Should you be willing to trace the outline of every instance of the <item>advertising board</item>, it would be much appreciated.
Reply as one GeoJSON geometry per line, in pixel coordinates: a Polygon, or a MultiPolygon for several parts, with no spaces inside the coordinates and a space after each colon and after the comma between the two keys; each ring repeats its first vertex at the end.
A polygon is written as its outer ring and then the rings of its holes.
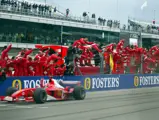
{"type": "MultiPolygon", "coordinates": [[[[59,77],[55,77],[53,78],[57,80],[72,81],[80,81],[83,86],[84,86],[85,90],[90,91],[104,91],[113,90],[128,89],[137,88],[150,87],[154,87],[159,86],[159,75],[157,74],[141,74],[137,75],[129,74],[126,74],[122,75],[106,75],[88,76],[67,76],[59,77]]],[[[45,77],[36,76],[32,77],[8,77],[7,80],[6,80],[0,84],[0,96],[5,96],[7,88],[12,86],[18,88],[19,90],[25,88],[34,88],[40,86],[40,82],[41,78],[44,78],[44,84],[47,84],[49,81],[48,77],[45,77]]]]}

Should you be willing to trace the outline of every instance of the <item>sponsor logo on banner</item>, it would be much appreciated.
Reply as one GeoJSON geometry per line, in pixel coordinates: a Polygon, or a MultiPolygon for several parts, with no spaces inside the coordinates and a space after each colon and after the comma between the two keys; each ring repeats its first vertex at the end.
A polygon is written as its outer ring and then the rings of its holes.
{"type": "Polygon", "coordinates": [[[112,88],[118,88],[119,86],[119,77],[106,77],[102,78],[92,78],[92,82],[91,80],[92,84],[91,82],[92,89],[97,89],[112,88]]]}
{"type": "Polygon", "coordinates": [[[137,87],[139,86],[139,77],[138,76],[134,76],[134,86],[137,87]]]}
{"type": "Polygon", "coordinates": [[[22,88],[22,84],[21,80],[16,79],[16,81],[15,79],[12,83],[12,87],[14,87],[18,89],[19,90],[23,89],[22,88]]]}
{"type": "MultiPolygon", "coordinates": [[[[42,80],[37,79],[39,80],[24,80],[24,88],[31,88],[40,87],[40,81],[42,80]]],[[[49,79],[44,79],[43,81],[44,83],[43,84],[45,85],[49,83],[49,79]]]]}
{"type": "MultiPolygon", "coordinates": [[[[40,87],[40,80],[24,80],[24,88],[31,88],[40,87]]],[[[49,79],[46,79],[42,82],[44,82],[44,85],[48,83],[49,83],[49,79]]]]}
{"type": "Polygon", "coordinates": [[[134,79],[134,85],[135,87],[142,86],[148,86],[159,85],[159,76],[135,76],[134,79]]]}
{"type": "Polygon", "coordinates": [[[86,90],[90,90],[91,88],[91,78],[85,78],[84,83],[84,87],[86,90]]]}

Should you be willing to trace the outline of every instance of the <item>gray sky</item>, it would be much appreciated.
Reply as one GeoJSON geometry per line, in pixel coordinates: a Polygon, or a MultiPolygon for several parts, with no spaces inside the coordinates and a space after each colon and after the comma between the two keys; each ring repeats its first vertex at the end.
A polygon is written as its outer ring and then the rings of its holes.
{"type": "MultiPolygon", "coordinates": [[[[157,13],[158,11],[159,13],[159,0],[147,0],[148,4],[148,5],[143,11],[140,9],[142,4],[146,1],[144,0],[47,0],[47,2],[54,3],[56,6],[59,5],[60,10],[64,12],[65,8],[69,8],[71,12],[71,14],[78,16],[82,16],[82,13],[85,11],[92,13],[90,14],[94,13],[97,15],[95,16],[100,16],[107,19],[116,19],[121,21],[121,23],[127,23],[128,16],[134,17],[139,19],[149,21],[151,22],[154,18],[154,9],[156,12],[156,21],[159,21],[159,17],[157,13]]],[[[43,1],[45,0],[41,0],[39,1],[43,1]]]]}

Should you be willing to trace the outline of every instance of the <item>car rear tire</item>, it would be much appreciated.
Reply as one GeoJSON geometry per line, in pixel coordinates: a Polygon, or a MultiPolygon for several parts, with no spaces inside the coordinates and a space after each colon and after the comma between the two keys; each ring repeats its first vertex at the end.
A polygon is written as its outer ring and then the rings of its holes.
{"type": "Polygon", "coordinates": [[[73,97],[77,100],[81,100],[85,99],[86,95],[86,91],[85,90],[82,86],[75,86],[74,88],[73,97]]]}
{"type": "Polygon", "coordinates": [[[45,90],[41,88],[37,88],[34,92],[33,99],[34,97],[34,101],[38,104],[41,104],[46,102],[47,98],[47,94],[45,90]]]}
{"type": "Polygon", "coordinates": [[[17,91],[18,91],[18,89],[14,87],[9,87],[6,92],[6,96],[10,96],[17,91]]]}

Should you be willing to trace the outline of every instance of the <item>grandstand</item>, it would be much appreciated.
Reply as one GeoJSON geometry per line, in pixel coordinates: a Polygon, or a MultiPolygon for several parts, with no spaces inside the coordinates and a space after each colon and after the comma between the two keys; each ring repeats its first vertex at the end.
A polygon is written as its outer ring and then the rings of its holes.
{"type": "Polygon", "coordinates": [[[130,25],[129,30],[132,31],[136,31],[141,33],[142,37],[142,46],[146,48],[150,48],[152,46],[159,44],[159,24],[156,24],[156,21],[149,22],[145,21],[141,21],[136,19],[129,18],[128,21],[129,27],[130,25]]]}
{"type": "MultiPolygon", "coordinates": [[[[93,18],[85,19],[85,17],[81,18],[72,16],[71,15],[67,16],[65,12],[61,12],[59,8],[54,5],[32,1],[26,1],[18,0],[16,3],[6,2],[6,0],[1,0],[0,11],[0,37],[1,47],[9,42],[16,43],[14,47],[16,49],[22,48],[22,43],[26,47],[34,46],[36,44],[55,44],[72,45],[73,41],[82,37],[88,37],[90,41],[94,41],[103,45],[111,43],[117,43],[121,39],[126,39],[127,46],[131,38],[139,39],[140,34],[142,41],[140,41],[145,47],[149,47],[157,44],[159,37],[158,26],[156,23],[155,25],[151,23],[143,22],[129,18],[128,21],[128,26],[124,25],[120,26],[117,21],[110,20],[106,20],[106,23],[101,23],[98,19],[98,21],[93,18]],[[56,12],[55,10],[56,7],[56,12]]],[[[13,53],[18,53],[14,51],[13,53]]]]}
{"type": "Polygon", "coordinates": [[[140,21],[132,19],[128,19],[128,24],[130,25],[130,29],[133,30],[139,31],[143,32],[148,33],[158,34],[159,32],[159,24],[150,23],[148,22],[140,21]]]}
{"type": "MultiPolygon", "coordinates": [[[[97,22],[92,22],[91,17],[88,21],[88,19],[79,19],[72,16],[71,15],[66,17],[65,13],[61,12],[57,9],[56,13],[55,10],[54,12],[55,6],[51,6],[44,3],[38,3],[31,2],[31,3],[20,1],[17,2],[12,5],[12,3],[5,2],[5,0],[1,0],[0,13],[0,42],[4,42],[1,46],[6,44],[9,42],[15,42],[17,45],[13,48],[17,48],[17,46],[21,46],[20,42],[21,43],[29,43],[29,47],[35,44],[59,44],[70,45],[72,44],[74,40],[78,39],[81,37],[88,37],[90,41],[96,41],[99,43],[107,44],[111,42],[118,42],[119,38],[119,33],[120,29],[118,28],[116,22],[115,25],[112,21],[108,21],[106,25],[100,24],[95,23],[97,22]],[[48,9],[42,10],[41,6],[45,6],[51,8],[51,12],[50,13],[48,9]],[[36,4],[38,7],[37,9],[35,9],[36,4]],[[12,6],[15,4],[17,6],[12,6]]],[[[28,46],[24,46],[24,47],[28,47],[28,46]]]]}
{"type": "Polygon", "coordinates": [[[58,9],[55,5],[51,5],[46,3],[27,0],[23,1],[24,0],[19,0],[15,2],[12,3],[11,1],[9,2],[5,1],[7,0],[2,0],[1,3],[0,11],[9,13],[20,14],[33,16],[37,16],[47,18],[60,19],[68,21],[80,22],[81,23],[95,24],[94,18],[90,18],[89,16],[89,20],[87,17],[78,17],[70,15],[70,12],[68,16],[66,16],[66,9],[65,12],[61,10],[58,6],[58,9]]]}

